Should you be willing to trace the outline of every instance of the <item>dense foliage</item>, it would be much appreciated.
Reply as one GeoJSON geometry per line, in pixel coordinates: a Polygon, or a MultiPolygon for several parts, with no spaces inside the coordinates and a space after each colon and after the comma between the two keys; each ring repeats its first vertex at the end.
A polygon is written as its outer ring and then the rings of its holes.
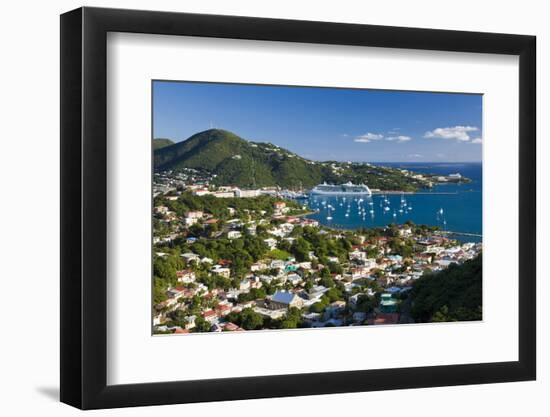
{"type": "Polygon", "coordinates": [[[478,256],[472,260],[466,261],[463,265],[452,264],[446,269],[437,273],[425,275],[416,281],[412,293],[413,306],[411,311],[412,315],[417,322],[437,322],[482,320],[482,255],[478,256]]]}
{"type": "Polygon", "coordinates": [[[154,164],[156,170],[188,168],[207,171],[216,174],[215,183],[221,185],[234,185],[246,188],[252,188],[268,186],[279,186],[292,189],[309,188],[325,181],[329,183],[344,183],[350,181],[357,183],[367,183],[369,187],[385,190],[394,190],[413,191],[425,185],[421,182],[405,175],[398,169],[361,164],[334,162],[316,162],[305,159],[289,151],[269,143],[259,143],[249,142],[230,132],[218,129],[212,129],[196,134],[184,141],[156,150],[154,154],[154,164]]]}
{"type": "MultiPolygon", "coordinates": [[[[211,214],[217,219],[244,218],[251,216],[255,213],[259,215],[262,211],[266,213],[261,216],[270,216],[274,211],[273,207],[275,202],[281,200],[265,195],[252,198],[218,198],[211,195],[200,196],[196,196],[189,192],[185,192],[180,195],[177,200],[169,200],[162,196],[158,196],[155,200],[155,205],[165,205],[179,216],[183,216],[189,211],[201,211],[211,214]],[[228,208],[234,209],[235,213],[231,214],[228,208]]],[[[297,203],[291,200],[285,200],[286,205],[291,209],[297,210],[301,208],[297,203]]]]}
{"type": "Polygon", "coordinates": [[[165,257],[155,257],[153,263],[153,295],[154,303],[157,304],[165,300],[166,300],[166,288],[170,286],[176,285],[177,281],[176,271],[183,269],[184,263],[178,256],[169,256],[165,257]]]}

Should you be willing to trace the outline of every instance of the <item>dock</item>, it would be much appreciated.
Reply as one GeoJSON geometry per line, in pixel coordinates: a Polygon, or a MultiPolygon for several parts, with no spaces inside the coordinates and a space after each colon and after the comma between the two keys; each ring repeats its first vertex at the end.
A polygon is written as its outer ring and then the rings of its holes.
{"type": "Polygon", "coordinates": [[[456,195],[459,193],[457,192],[412,192],[392,191],[384,191],[386,192],[378,191],[374,191],[373,190],[372,195],[456,195]]]}
{"type": "Polygon", "coordinates": [[[484,236],[481,234],[472,233],[464,232],[444,231],[438,231],[442,234],[445,234],[461,236],[472,237],[477,237],[481,238],[484,236]]]}

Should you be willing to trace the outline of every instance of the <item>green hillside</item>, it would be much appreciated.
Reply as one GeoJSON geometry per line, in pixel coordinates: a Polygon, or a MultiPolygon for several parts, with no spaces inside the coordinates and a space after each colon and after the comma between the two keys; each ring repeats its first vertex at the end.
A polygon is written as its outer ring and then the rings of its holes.
{"type": "Polygon", "coordinates": [[[482,255],[460,265],[452,264],[446,269],[438,273],[425,275],[415,282],[412,293],[413,308],[411,312],[417,322],[469,321],[482,319],[482,255]]]}
{"type": "Polygon", "coordinates": [[[367,164],[354,164],[338,162],[321,162],[311,161],[289,151],[269,143],[258,143],[245,140],[231,132],[219,129],[211,129],[196,134],[184,141],[155,150],[154,157],[155,170],[160,171],[169,169],[174,170],[189,168],[207,171],[217,176],[214,182],[219,185],[234,185],[246,188],[254,187],[277,186],[288,188],[310,188],[324,181],[332,183],[343,183],[349,181],[356,183],[367,183],[369,187],[387,190],[396,190],[413,191],[426,185],[404,175],[397,169],[371,166],[367,164]]]}
{"type": "Polygon", "coordinates": [[[174,143],[172,140],[164,138],[156,138],[154,139],[153,140],[153,150],[155,150],[175,144],[174,143]]]}
{"type": "Polygon", "coordinates": [[[301,182],[305,188],[319,183],[323,177],[322,168],[288,151],[270,144],[249,142],[228,131],[217,129],[211,129],[194,135],[182,142],[155,151],[154,161],[156,170],[191,168],[208,171],[217,174],[216,183],[221,184],[234,184],[243,187],[257,187],[277,185],[298,188],[301,182]]]}

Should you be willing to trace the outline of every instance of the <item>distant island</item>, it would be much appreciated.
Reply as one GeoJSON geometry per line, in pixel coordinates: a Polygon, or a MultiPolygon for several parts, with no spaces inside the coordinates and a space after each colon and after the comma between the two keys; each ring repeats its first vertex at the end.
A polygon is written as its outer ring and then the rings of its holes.
{"type": "Polygon", "coordinates": [[[188,169],[195,170],[204,177],[210,177],[210,183],[219,186],[230,185],[243,188],[278,187],[291,190],[299,190],[310,189],[321,183],[336,184],[350,183],[359,184],[367,184],[371,190],[413,192],[423,189],[428,189],[438,182],[468,182],[469,180],[459,175],[444,177],[433,175],[415,173],[407,170],[364,163],[329,161],[320,162],[304,158],[290,151],[272,144],[248,141],[231,132],[220,129],[211,129],[198,133],[183,141],[175,143],[168,139],[153,139],[155,173],[166,171],[183,172],[188,169]]]}

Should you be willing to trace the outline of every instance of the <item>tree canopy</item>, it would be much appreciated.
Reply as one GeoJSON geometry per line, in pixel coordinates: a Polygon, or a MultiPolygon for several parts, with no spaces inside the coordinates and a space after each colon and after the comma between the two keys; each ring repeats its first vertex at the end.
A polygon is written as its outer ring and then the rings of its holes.
{"type": "Polygon", "coordinates": [[[452,264],[444,270],[433,274],[426,274],[416,281],[411,294],[413,305],[411,312],[416,322],[455,321],[473,321],[482,319],[482,254],[466,262],[462,265],[452,264]]]}

